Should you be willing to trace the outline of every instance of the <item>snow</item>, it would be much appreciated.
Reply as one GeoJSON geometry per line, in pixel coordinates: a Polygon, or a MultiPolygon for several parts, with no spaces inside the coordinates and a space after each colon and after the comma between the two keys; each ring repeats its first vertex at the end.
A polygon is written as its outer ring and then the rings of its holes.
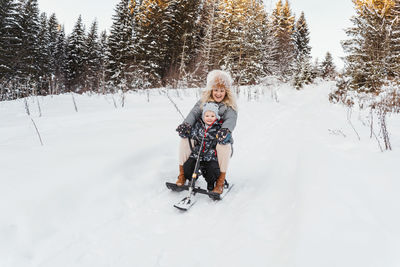
{"type": "MultiPolygon", "coordinates": [[[[198,195],[198,201],[189,212],[183,213],[172,207],[185,195],[166,190],[165,181],[174,181],[178,170],[177,155],[178,137],[174,129],[183,119],[162,90],[153,90],[148,94],[133,92],[126,95],[124,108],[115,108],[111,95],[75,95],[79,112],[75,111],[71,95],[39,97],[43,117],[39,117],[36,98],[28,99],[30,110],[45,145],[41,146],[33,124],[26,114],[23,100],[0,102],[0,266],[265,266],[302,266],[306,267],[335,266],[400,266],[400,231],[398,162],[400,157],[400,115],[392,115],[387,119],[393,151],[381,153],[376,139],[369,139],[369,128],[362,125],[364,112],[353,111],[352,122],[360,136],[360,141],[346,119],[347,109],[327,101],[333,83],[322,82],[298,91],[283,84],[256,88],[241,88],[238,123],[234,133],[234,153],[228,172],[228,180],[236,185],[223,201],[215,202],[205,196],[198,195]]],[[[183,114],[187,114],[200,95],[196,88],[168,92],[183,114]]]]}

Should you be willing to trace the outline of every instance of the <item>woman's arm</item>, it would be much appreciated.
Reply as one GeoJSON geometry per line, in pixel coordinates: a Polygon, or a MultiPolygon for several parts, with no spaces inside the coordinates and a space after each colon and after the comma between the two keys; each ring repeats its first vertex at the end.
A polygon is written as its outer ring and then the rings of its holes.
{"type": "Polygon", "coordinates": [[[227,108],[223,115],[222,120],[223,118],[223,123],[221,128],[226,128],[230,130],[232,133],[235,128],[237,120],[237,112],[230,107],[227,107],[227,108]]]}
{"type": "Polygon", "coordinates": [[[195,124],[196,120],[200,118],[202,113],[200,106],[201,102],[201,100],[199,100],[194,106],[187,116],[184,121],[184,123],[187,123],[192,126],[195,124]]]}

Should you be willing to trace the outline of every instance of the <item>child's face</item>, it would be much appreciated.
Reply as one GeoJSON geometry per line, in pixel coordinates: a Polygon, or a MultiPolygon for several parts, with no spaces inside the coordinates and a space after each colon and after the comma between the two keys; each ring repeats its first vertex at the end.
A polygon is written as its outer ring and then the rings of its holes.
{"type": "Polygon", "coordinates": [[[212,124],[216,119],[216,116],[214,112],[210,111],[206,111],[204,114],[203,121],[208,125],[212,124]]]}

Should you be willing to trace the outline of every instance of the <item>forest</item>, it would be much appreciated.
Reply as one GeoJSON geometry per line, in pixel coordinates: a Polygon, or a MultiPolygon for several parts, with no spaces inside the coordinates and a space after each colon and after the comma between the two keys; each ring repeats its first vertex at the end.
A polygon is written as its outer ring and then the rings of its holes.
{"type": "Polygon", "coordinates": [[[267,76],[275,76],[284,81],[291,81],[298,90],[305,84],[311,83],[315,77],[334,78],[336,74],[331,55],[328,51],[322,62],[312,62],[309,31],[304,12],[296,19],[288,1],[283,2],[279,0],[271,14],[267,14],[262,0],[121,0],[115,8],[111,30],[99,32],[96,20],[87,29],[79,16],[71,33],[67,35],[54,14],[39,13],[37,0],[1,0],[0,23],[1,27],[0,50],[0,99],[5,100],[34,95],[45,95],[69,92],[83,93],[88,91],[104,93],[113,91],[165,87],[177,88],[203,86],[206,74],[213,69],[225,69],[231,73],[237,85],[256,85],[267,76]]]}

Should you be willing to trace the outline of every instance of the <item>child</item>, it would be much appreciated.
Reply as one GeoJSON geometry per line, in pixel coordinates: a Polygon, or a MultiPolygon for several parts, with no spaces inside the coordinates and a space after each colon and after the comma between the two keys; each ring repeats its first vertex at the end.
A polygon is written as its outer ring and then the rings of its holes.
{"type": "Polygon", "coordinates": [[[184,184],[186,179],[190,180],[194,171],[199,151],[200,151],[200,161],[201,171],[207,183],[207,189],[210,191],[214,189],[215,183],[220,174],[220,170],[217,157],[216,148],[217,140],[216,135],[221,126],[220,117],[218,114],[218,106],[216,103],[208,102],[203,105],[202,118],[196,122],[192,128],[191,127],[190,137],[194,142],[193,148],[188,160],[183,164],[184,176],[184,180],[180,179],[175,183],[180,186],[184,184]]]}

